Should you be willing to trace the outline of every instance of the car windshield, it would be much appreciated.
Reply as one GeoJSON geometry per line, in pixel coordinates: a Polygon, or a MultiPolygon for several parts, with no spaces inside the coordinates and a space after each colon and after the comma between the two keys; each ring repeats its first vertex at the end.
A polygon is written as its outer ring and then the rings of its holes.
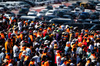
{"type": "Polygon", "coordinates": [[[53,11],[49,11],[48,13],[53,13],[53,11]]]}
{"type": "Polygon", "coordinates": [[[4,7],[4,5],[0,5],[0,7],[4,7]]]}
{"type": "Polygon", "coordinates": [[[42,11],[38,12],[41,13],[45,13],[42,11]]]}
{"type": "Polygon", "coordinates": [[[9,6],[11,4],[6,4],[6,6],[9,6]]]}
{"type": "Polygon", "coordinates": [[[41,11],[47,12],[47,10],[43,10],[41,11]]]}
{"type": "Polygon", "coordinates": [[[23,5],[27,3],[19,3],[19,5],[23,5]]]}
{"type": "Polygon", "coordinates": [[[42,2],[44,0],[37,0],[37,2],[42,2]]]}

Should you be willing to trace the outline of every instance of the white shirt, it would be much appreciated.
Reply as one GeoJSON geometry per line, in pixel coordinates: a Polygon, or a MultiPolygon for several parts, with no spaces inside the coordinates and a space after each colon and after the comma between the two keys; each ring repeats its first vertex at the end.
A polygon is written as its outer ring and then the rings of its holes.
{"type": "Polygon", "coordinates": [[[19,53],[18,54],[19,48],[15,45],[14,44],[13,51],[13,55],[14,57],[18,57],[19,53]]]}
{"type": "Polygon", "coordinates": [[[61,60],[60,56],[57,56],[56,60],[57,62],[57,66],[60,66],[61,60]]]}
{"type": "Polygon", "coordinates": [[[40,58],[41,57],[37,56],[32,57],[34,58],[36,63],[39,63],[40,62],[40,58]]]}
{"type": "Polygon", "coordinates": [[[98,61],[96,65],[96,66],[100,66],[100,63],[98,61]]]}
{"type": "Polygon", "coordinates": [[[97,46],[99,48],[100,43],[95,43],[94,46],[97,46]]]}
{"type": "Polygon", "coordinates": [[[64,63],[60,66],[66,66],[64,63]]]}
{"type": "Polygon", "coordinates": [[[92,51],[94,49],[93,45],[89,45],[89,49],[92,51]]]}
{"type": "Polygon", "coordinates": [[[22,29],[22,22],[18,22],[19,31],[20,30],[22,29]]]}
{"type": "Polygon", "coordinates": [[[11,63],[7,66],[13,66],[13,64],[11,63]]]}
{"type": "Polygon", "coordinates": [[[31,49],[30,48],[26,48],[26,53],[32,54],[31,53],[31,49]]]}

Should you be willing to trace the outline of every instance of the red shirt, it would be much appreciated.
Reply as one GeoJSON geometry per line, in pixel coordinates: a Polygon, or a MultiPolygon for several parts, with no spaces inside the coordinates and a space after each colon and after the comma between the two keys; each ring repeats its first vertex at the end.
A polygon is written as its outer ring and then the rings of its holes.
{"type": "Polygon", "coordinates": [[[8,33],[8,38],[12,37],[11,36],[11,32],[8,33]]]}

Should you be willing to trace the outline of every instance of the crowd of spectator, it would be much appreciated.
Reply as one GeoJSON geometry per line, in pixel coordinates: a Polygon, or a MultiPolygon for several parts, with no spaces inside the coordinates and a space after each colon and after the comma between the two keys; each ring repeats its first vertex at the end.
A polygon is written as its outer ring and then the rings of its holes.
{"type": "Polygon", "coordinates": [[[75,27],[67,25],[53,24],[55,23],[47,24],[46,22],[36,21],[35,22],[30,20],[22,20],[18,18],[12,17],[9,19],[4,16],[3,15],[2,21],[0,25],[0,52],[0,66],[100,66],[100,56],[99,58],[100,52],[100,33],[99,31],[93,32],[95,33],[91,33],[87,30],[89,29],[81,29],[81,31],[79,31],[77,26],[75,27]]]}

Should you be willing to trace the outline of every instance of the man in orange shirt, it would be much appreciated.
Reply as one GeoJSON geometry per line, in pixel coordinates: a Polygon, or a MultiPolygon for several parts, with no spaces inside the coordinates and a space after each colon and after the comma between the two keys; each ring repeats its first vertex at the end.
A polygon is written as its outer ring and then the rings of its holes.
{"type": "Polygon", "coordinates": [[[7,39],[7,41],[5,43],[5,51],[6,49],[5,53],[10,53],[10,50],[13,48],[10,47],[11,39],[7,39]]]}

